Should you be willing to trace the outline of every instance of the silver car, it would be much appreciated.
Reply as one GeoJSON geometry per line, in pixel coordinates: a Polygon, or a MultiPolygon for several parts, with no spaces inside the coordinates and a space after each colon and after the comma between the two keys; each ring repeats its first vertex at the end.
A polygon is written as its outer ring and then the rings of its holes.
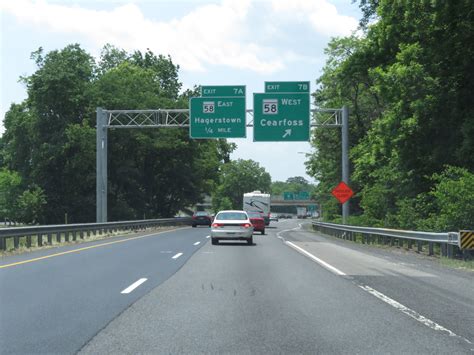
{"type": "Polygon", "coordinates": [[[219,240],[246,240],[249,245],[253,245],[253,226],[246,212],[241,210],[225,210],[217,213],[211,227],[211,241],[213,245],[218,244],[219,240]]]}

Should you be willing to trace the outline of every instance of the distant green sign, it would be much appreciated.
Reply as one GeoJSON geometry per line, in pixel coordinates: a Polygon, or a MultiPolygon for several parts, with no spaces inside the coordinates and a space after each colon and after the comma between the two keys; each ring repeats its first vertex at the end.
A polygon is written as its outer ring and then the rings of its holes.
{"type": "Polygon", "coordinates": [[[190,99],[190,131],[189,129],[190,138],[196,139],[219,138],[246,138],[246,108],[245,97],[195,97],[190,99]]]}
{"type": "Polygon", "coordinates": [[[310,81],[297,81],[295,82],[265,82],[265,93],[277,92],[280,93],[310,93],[310,81]]]}
{"type": "Polygon", "coordinates": [[[309,200],[309,193],[305,191],[300,191],[298,195],[298,199],[301,200],[309,200]]]}
{"type": "Polygon", "coordinates": [[[308,211],[311,212],[317,211],[317,205],[308,205],[307,208],[308,211]]]}
{"type": "Polygon", "coordinates": [[[310,107],[309,94],[305,93],[254,93],[254,141],[309,141],[310,131],[310,107]]]}
{"type": "Polygon", "coordinates": [[[284,200],[294,200],[294,194],[291,192],[284,192],[283,195],[284,200]]]}
{"type": "Polygon", "coordinates": [[[201,96],[204,97],[245,97],[246,93],[246,86],[201,86],[201,96]]]}

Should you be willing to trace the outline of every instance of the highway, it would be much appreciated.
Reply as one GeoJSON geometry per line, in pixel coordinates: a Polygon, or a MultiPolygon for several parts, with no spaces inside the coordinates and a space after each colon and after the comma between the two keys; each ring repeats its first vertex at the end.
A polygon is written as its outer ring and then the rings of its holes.
{"type": "Polygon", "coordinates": [[[0,266],[0,352],[7,354],[42,353],[129,354],[136,353],[287,354],[342,353],[465,354],[474,352],[474,273],[442,267],[429,258],[399,251],[387,250],[322,236],[305,229],[301,220],[283,220],[272,223],[266,235],[255,234],[253,247],[237,241],[213,246],[208,238],[209,228],[182,228],[172,231],[121,237],[40,251],[2,258],[0,266]]]}

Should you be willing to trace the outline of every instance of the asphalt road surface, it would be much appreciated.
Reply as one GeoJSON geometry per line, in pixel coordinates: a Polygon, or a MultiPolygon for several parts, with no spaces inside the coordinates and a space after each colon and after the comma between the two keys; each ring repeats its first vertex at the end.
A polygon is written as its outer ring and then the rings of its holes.
{"type": "Polygon", "coordinates": [[[103,354],[162,353],[260,354],[369,353],[474,354],[474,276],[472,272],[446,269],[430,259],[412,254],[359,245],[320,235],[300,228],[298,220],[283,220],[268,227],[266,235],[255,234],[253,247],[243,242],[223,242],[213,247],[208,238],[209,228],[188,228],[135,238],[126,237],[54,249],[3,259],[0,266],[0,353],[82,353],[103,354]]]}

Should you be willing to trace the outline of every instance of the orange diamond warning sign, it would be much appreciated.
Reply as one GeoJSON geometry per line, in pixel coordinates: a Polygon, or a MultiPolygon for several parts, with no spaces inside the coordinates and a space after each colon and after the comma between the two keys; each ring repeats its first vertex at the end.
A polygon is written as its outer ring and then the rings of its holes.
{"type": "Polygon", "coordinates": [[[347,184],[342,181],[332,190],[332,192],[333,196],[342,204],[343,204],[349,200],[353,195],[353,191],[352,190],[347,184]]]}

